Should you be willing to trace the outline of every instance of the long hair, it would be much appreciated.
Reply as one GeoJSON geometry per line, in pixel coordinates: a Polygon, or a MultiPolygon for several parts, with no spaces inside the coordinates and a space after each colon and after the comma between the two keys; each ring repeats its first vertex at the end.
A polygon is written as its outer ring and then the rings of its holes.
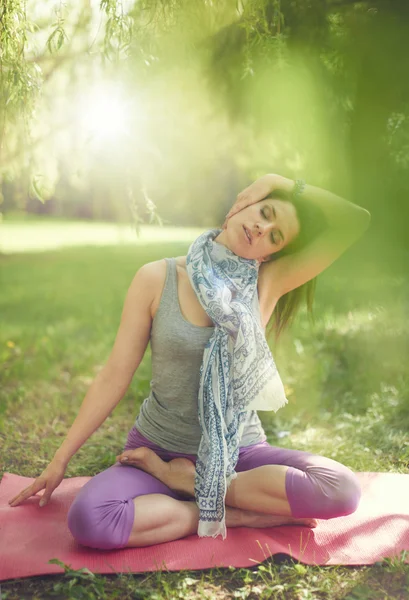
{"type": "MultiPolygon", "coordinates": [[[[278,199],[290,202],[294,205],[300,226],[300,231],[297,237],[280,251],[273,254],[268,262],[276,260],[284,256],[295,254],[306,246],[323,231],[327,228],[327,221],[321,209],[311,203],[307,202],[301,197],[297,199],[292,198],[290,194],[282,190],[275,190],[265,198],[272,199],[278,199]]],[[[313,321],[313,304],[315,293],[317,276],[287,293],[280,297],[266,328],[266,338],[270,337],[274,333],[276,343],[281,334],[293,321],[300,307],[303,300],[305,300],[309,316],[313,321]]]]}

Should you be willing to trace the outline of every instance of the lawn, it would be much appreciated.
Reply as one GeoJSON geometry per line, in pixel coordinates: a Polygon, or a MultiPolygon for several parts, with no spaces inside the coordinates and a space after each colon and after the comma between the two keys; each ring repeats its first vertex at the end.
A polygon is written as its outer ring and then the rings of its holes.
{"type": "MultiPolygon", "coordinates": [[[[108,241],[102,234],[97,245],[76,234],[75,224],[57,224],[30,223],[8,225],[8,243],[3,230],[0,260],[2,291],[0,299],[0,358],[2,366],[0,400],[1,477],[5,471],[31,477],[39,475],[62,442],[95,375],[107,359],[116,335],[125,293],[137,269],[146,262],[187,253],[189,243],[200,230],[179,230],[156,232],[154,240],[146,230],[144,243],[131,239],[108,241]],[[47,241],[47,228],[55,246],[47,241]]],[[[270,443],[315,452],[336,459],[357,471],[383,471],[407,473],[409,458],[409,378],[407,370],[408,344],[408,283],[402,275],[378,273],[375,268],[347,268],[356,261],[353,249],[319,278],[315,306],[315,324],[310,323],[304,310],[276,346],[270,343],[290,401],[276,416],[260,413],[270,443]]],[[[399,557],[368,567],[311,567],[289,561],[276,563],[271,558],[257,568],[173,573],[160,572],[146,575],[93,576],[67,570],[66,575],[37,577],[1,584],[2,599],[43,598],[231,598],[303,600],[322,598],[357,600],[398,599],[409,598],[409,566],[399,557]]],[[[109,467],[122,448],[142,401],[148,395],[151,376],[149,347],[126,395],[107,420],[72,458],[65,476],[91,476],[109,467]]]]}

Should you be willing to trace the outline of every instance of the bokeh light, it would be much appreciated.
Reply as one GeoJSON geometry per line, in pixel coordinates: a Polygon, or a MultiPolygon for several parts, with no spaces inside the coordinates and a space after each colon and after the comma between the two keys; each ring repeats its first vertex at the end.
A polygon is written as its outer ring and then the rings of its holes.
{"type": "Polygon", "coordinates": [[[95,85],[91,90],[82,93],[78,101],[79,125],[83,133],[96,139],[102,141],[114,140],[128,133],[130,115],[129,108],[123,93],[115,87],[108,84],[95,85]]]}

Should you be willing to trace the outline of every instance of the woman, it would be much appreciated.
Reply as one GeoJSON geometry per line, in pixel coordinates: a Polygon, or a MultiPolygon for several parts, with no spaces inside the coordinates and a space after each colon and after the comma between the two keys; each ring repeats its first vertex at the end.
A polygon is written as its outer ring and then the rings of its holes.
{"type": "MultiPolygon", "coordinates": [[[[36,481],[9,502],[13,507],[44,488],[43,500],[46,504],[63,477],[70,458],[103,422],[123,397],[150,341],[152,350],[152,372],[151,393],[143,404],[117,463],[92,478],[83,486],[69,510],[68,525],[73,536],[82,545],[104,549],[151,545],[180,538],[198,532],[199,509],[195,499],[195,472],[202,432],[198,417],[198,392],[204,352],[215,329],[215,324],[199,300],[189,271],[190,249],[188,255],[149,263],[139,269],[128,291],[115,344],[106,365],[95,379],[66,438],[49,465],[36,481]]],[[[371,216],[366,210],[326,191],[297,181],[294,195],[294,181],[277,175],[266,175],[245,189],[238,197],[221,230],[216,230],[210,242],[236,260],[259,266],[253,308],[263,333],[273,313],[278,333],[293,314],[299,299],[296,293],[344,252],[367,228],[371,216]],[[309,233],[315,228],[313,240],[309,233]]],[[[269,446],[256,410],[248,410],[242,425],[235,478],[231,480],[225,494],[225,522],[228,527],[266,527],[296,524],[314,527],[317,519],[327,519],[350,514],[356,510],[360,497],[359,483],[353,472],[336,461],[306,452],[269,446]]]]}

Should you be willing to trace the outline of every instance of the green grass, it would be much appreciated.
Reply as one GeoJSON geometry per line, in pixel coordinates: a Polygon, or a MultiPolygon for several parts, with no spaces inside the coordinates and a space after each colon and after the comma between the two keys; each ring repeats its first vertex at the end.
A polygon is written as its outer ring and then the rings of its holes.
{"type": "Polygon", "coordinates": [[[130,224],[125,224],[106,222],[80,221],[63,220],[51,218],[39,219],[19,219],[5,217],[3,223],[0,222],[0,253],[7,254],[38,251],[45,251],[74,246],[105,246],[132,245],[145,247],[178,240],[187,243],[192,241],[204,230],[199,228],[186,228],[170,226],[141,225],[137,236],[135,227],[130,224]]]}
{"type": "MultiPolygon", "coordinates": [[[[3,459],[0,476],[6,471],[30,477],[39,475],[62,442],[77,412],[91,380],[108,356],[114,340],[126,291],[137,269],[146,262],[166,256],[187,254],[189,233],[175,241],[166,240],[148,244],[126,244],[96,247],[71,247],[48,252],[0,255],[2,290],[0,298],[1,329],[0,334],[0,359],[2,366],[2,384],[0,390],[0,452],[3,459]]],[[[273,352],[288,393],[289,405],[274,416],[260,412],[270,443],[319,453],[338,460],[358,471],[407,472],[409,457],[409,414],[407,282],[401,277],[376,273],[351,274],[341,261],[319,278],[315,307],[316,323],[310,326],[304,310],[273,352]]],[[[289,561],[266,560],[262,565],[248,569],[217,569],[193,572],[103,575],[65,569],[65,574],[15,580],[1,583],[2,599],[43,598],[170,598],[231,598],[305,600],[320,598],[362,600],[409,598],[409,566],[402,557],[363,567],[311,567],[289,561]]],[[[151,376],[149,348],[129,389],[115,411],[72,459],[65,476],[92,476],[109,467],[123,447],[141,403],[148,393],[151,376]]],[[[30,236],[45,235],[35,222],[30,236]]]]}

